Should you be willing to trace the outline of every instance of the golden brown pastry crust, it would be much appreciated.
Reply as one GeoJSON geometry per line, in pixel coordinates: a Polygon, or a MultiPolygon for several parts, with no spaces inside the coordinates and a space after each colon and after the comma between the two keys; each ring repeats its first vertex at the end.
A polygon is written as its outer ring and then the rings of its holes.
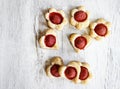
{"type": "Polygon", "coordinates": [[[74,33],[69,36],[69,40],[71,43],[76,52],[79,53],[81,51],[79,50],[83,50],[87,47],[88,47],[92,40],[92,38],[88,35],[86,34],[80,35],[76,33],[74,33]],[[75,46],[74,42],[75,40],[78,36],[82,36],[86,38],[87,42],[87,43],[84,49],[80,49],[76,47],[75,46]]]}
{"type": "Polygon", "coordinates": [[[47,21],[49,27],[54,29],[59,30],[63,29],[64,25],[66,25],[68,21],[67,20],[67,19],[63,10],[57,10],[54,8],[50,8],[49,10],[45,15],[45,17],[47,21]],[[55,24],[50,21],[49,16],[49,14],[52,12],[56,12],[61,14],[63,18],[63,20],[61,24],[55,24]]]}
{"type": "Polygon", "coordinates": [[[105,19],[101,18],[98,19],[98,20],[91,23],[90,26],[90,36],[96,39],[97,40],[101,40],[101,39],[106,37],[110,35],[110,30],[109,30],[111,26],[111,23],[106,21],[105,19]],[[94,28],[95,28],[97,24],[100,24],[98,23],[103,23],[107,28],[107,34],[104,36],[99,36],[99,35],[95,33],[94,28]]]}
{"type": "Polygon", "coordinates": [[[57,64],[61,66],[64,64],[63,61],[61,57],[55,57],[51,59],[50,62],[50,66],[49,64],[46,68],[46,72],[47,76],[54,78],[55,78],[51,73],[51,67],[55,64],[57,64]]]}
{"type": "Polygon", "coordinates": [[[80,61],[76,62],[81,66],[86,67],[88,70],[89,74],[88,78],[84,80],[80,80],[79,78],[78,83],[85,84],[89,83],[88,82],[92,77],[92,75],[89,64],[85,62],[78,62],[80,61]]]}
{"type": "Polygon", "coordinates": [[[57,38],[55,31],[52,29],[48,29],[45,34],[46,35],[41,36],[40,40],[39,38],[39,43],[41,48],[52,49],[58,49],[59,48],[57,38]],[[56,42],[53,47],[47,47],[44,42],[45,36],[49,34],[51,34],[55,36],[56,38],[56,42]]]}
{"type": "Polygon", "coordinates": [[[68,79],[65,74],[65,71],[67,67],[74,67],[76,69],[77,73],[76,77],[73,79],[69,81],[71,81],[75,83],[87,84],[88,82],[92,77],[92,75],[89,64],[85,62],[73,61],[70,62],[65,66],[62,59],[60,59],[62,58],[57,56],[53,58],[52,58],[49,63],[49,65],[47,65],[46,70],[47,77],[48,76],[53,78],[57,78],[51,74],[51,67],[55,64],[61,65],[60,66],[58,71],[60,75],[60,77],[62,77],[68,79]],[[80,80],[79,78],[81,71],[81,66],[82,66],[88,69],[89,74],[88,78],[84,80],[80,80]]]}
{"type": "Polygon", "coordinates": [[[86,11],[84,6],[79,6],[79,7],[72,10],[71,12],[71,16],[70,21],[71,25],[77,27],[75,28],[80,30],[85,28],[89,26],[89,21],[90,13],[87,11],[86,11]],[[81,10],[87,13],[87,19],[86,20],[82,22],[78,22],[74,19],[74,15],[77,11],[81,11],[81,10]]]}
{"type": "Polygon", "coordinates": [[[61,76],[62,77],[66,78],[67,80],[67,78],[64,73],[67,67],[74,67],[75,68],[77,72],[77,76],[73,79],[71,81],[75,83],[79,82],[78,81],[79,76],[80,72],[80,67],[77,62],[73,61],[72,61],[70,62],[69,62],[67,66],[61,66],[59,69],[59,73],[61,76]]]}

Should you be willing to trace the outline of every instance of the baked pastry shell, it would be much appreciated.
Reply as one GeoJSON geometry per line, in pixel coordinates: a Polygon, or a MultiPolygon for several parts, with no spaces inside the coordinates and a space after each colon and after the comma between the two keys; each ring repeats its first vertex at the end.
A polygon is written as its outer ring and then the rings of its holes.
{"type": "Polygon", "coordinates": [[[86,11],[84,6],[78,6],[80,7],[76,8],[71,11],[71,15],[70,22],[72,26],[76,27],[76,29],[80,30],[85,28],[89,26],[90,20],[89,22],[90,13],[87,11],[86,11]],[[81,11],[81,10],[85,12],[86,12],[87,15],[87,19],[85,21],[81,22],[76,21],[74,17],[74,15],[77,11],[81,11]]]}
{"type": "Polygon", "coordinates": [[[48,29],[45,34],[46,35],[41,36],[39,40],[39,43],[41,48],[50,49],[59,49],[57,38],[55,31],[52,29],[48,29]],[[44,42],[45,36],[50,34],[53,35],[56,37],[56,42],[53,47],[47,47],[44,42]]]}
{"type": "Polygon", "coordinates": [[[102,18],[99,18],[99,19],[95,21],[90,24],[90,36],[96,39],[96,40],[100,40],[104,38],[109,36],[110,35],[110,31],[111,23],[102,18]],[[97,34],[96,33],[94,30],[97,24],[101,24],[100,23],[104,24],[107,28],[107,32],[105,36],[100,36],[97,34]]]}
{"type": "Polygon", "coordinates": [[[57,30],[62,30],[64,26],[65,25],[66,25],[68,21],[67,20],[67,19],[63,10],[57,10],[54,8],[50,8],[49,10],[45,15],[45,17],[47,21],[49,27],[57,30]],[[63,19],[62,23],[58,24],[55,24],[51,22],[49,18],[49,14],[53,12],[56,12],[62,15],[63,19]]]}
{"type": "Polygon", "coordinates": [[[69,36],[69,40],[75,51],[78,53],[82,50],[86,49],[90,44],[92,40],[92,39],[89,35],[85,34],[81,35],[76,33],[74,33],[69,36]],[[75,46],[74,42],[77,37],[80,37],[78,36],[82,36],[86,38],[87,42],[87,43],[84,49],[80,49],[76,47],[75,46]]]}

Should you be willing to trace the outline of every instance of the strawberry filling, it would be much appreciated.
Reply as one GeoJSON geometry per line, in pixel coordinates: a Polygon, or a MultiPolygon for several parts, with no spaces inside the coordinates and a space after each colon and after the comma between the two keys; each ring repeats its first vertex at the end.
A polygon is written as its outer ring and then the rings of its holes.
{"type": "Polygon", "coordinates": [[[49,17],[50,21],[54,24],[61,24],[63,20],[63,16],[59,13],[55,12],[51,12],[53,13],[50,13],[49,17]]]}
{"type": "Polygon", "coordinates": [[[47,35],[46,34],[45,39],[44,41],[46,46],[49,47],[53,47],[55,45],[56,41],[56,37],[55,36],[50,34],[51,35],[47,35]]]}
{"type": "Polygon", "coordinates": [[[67,67],[65,71],[65,76],[69,79],[71,80],[75,78],[77,74],[77,70],[73,67],[67,67]]]}
{"type": "Polygon", "coordinates": [[[60,66],[61,65],[55,64],[51,67],[51,74],[56,77],[60,77],[60,75],[58,71],[58,70],[60,66]]]}
{"type": "Polygon", "coordinates": [[[83,11],[77,11],[74,15],[74,19],[79,22],[82,22],[86,20],[87,18],[87,13],[83,11]]]}
{"type": "Polygon", "coordinates": [[[100,23],[102,24],[97,24],[94,30],[96,33],[97,34],[100,36],[105,36],[107,32],[107,28],[104,24],[100,23]]]}
{"type": "Polygon", "coordinates": [[[79,77],[80,80],[84,80],[88,78],[89,74],[88,69],[85,67],[81,66],[81,71],[79,77]]]}
{"type": "Polygon", "coordinates": [[[86,47],[87,42],[86,38],[82,36],[80,36],[76,38],[74,42],[75,46],[76,47],[80,49],[84,49],[85,45],[86,47]]]}

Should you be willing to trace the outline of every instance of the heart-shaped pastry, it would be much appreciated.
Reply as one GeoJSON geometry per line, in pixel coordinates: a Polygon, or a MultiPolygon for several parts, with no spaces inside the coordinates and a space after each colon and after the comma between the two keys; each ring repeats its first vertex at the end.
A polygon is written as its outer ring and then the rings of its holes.
{"type": "Polygon", "coordinates": [[[86,34],[82,35],[76,34],[78,33],[74,33],[70,35],[69,38],[70,41],[72,45],[75,50],[75,51],[79,53],[81,51],[79,50],[84,50],[91,42],[92,38],[88,35],[86,34]]]}
{"type": "Polygon", "coordinates": [[[40,40],[39,38],[39,43],[41,48],[54,49],[58,49],[59,47],[58,48],[58,43],[55,31],[52,29],[48,29],[45,34],[46,35],[41,36],[40,40]]]}

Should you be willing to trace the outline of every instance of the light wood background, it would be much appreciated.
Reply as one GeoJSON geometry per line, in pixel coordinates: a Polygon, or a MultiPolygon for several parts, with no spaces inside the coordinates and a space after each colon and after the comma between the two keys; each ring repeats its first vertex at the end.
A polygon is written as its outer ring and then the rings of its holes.
{"type": "Polygon", "coordinates": [[[119,6],[120,0],[0,0],[0,89],[120,89],[120,47],[119,49],[120,41],[120,4],[119,6]],[[71,25],[67,24],[62,31],[56,31],[59,39],[60,50],[51,50],[41,49],[37,41],[41,32],[48,28],[46,22],[44,18],[44,14],[48,8],[53,7],[57,9],[61,9],[65,11],[67,18],[69,18],[69,13],[71,9],[76,7],[80,5],[85,5],[86,9],[90,11],[91,15],[90,20],[92,21],[98,18],[104,18],[112,23],[111,33],[110,37],[107,38],[99,42],[93,40],[92,44],[85,50],[78,54],[74,50],[70,44],[68,38],[69,34],[73,33],[83,33],[87,31],[85,30],[79,31],[74,28],[71,25]],[[90,64],[92,73],[93,73],[93,78],[87,85],[83,85],[79,84],[76,85],[67,80],[62,78],[56,79],[52,79],[46,76],[44,69],[45,61],[54,56],[58,56],[62,57],[66,65],[70,60],[76,60],[88,62],[90,64]]]}

